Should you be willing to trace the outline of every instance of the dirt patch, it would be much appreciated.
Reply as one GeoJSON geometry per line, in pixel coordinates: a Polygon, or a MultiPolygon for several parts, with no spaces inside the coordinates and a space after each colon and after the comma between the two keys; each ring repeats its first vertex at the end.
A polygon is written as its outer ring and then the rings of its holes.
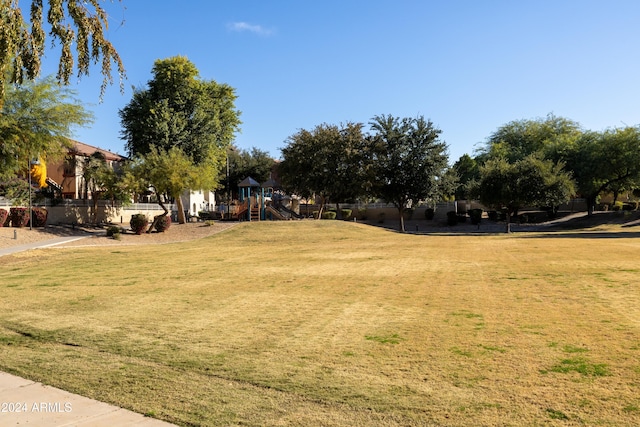
{"type": "Polygon", "coordinates": [[[193,240],[209,236],[225,230],[237,224],[233,222],[217,222],[212,225],[207,225],[203,223],[172,224],[168,230],[162,233],[154,232],[137,235],[132,233],[129,229],[124,227],[119,240],[106,236],[106,228],[94,227],[49,226],[37,229],[0,227],[0,249],[38,242],[44,242],[51,239],[66,236],[79,236],[84,238],[60,245],[65,247],[74,246],[109,245],[128,245],[157,244],[193,240]]]}

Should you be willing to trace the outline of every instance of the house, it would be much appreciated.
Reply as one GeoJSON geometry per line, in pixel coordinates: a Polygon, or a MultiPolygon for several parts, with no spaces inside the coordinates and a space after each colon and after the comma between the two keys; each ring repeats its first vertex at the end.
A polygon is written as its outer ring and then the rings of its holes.
{"type": "Polygon", "coordinates": [[[204,211],[211,212],[215,211],[216,206],[215,199],[215,193],[207,190],[186,190],[180,197],[187,217],[198,216],[198,212],[204,211]]]}
{"type": "MultiPolygon", "coordinates": [[[[90,156],[96,152],[101,153],[110,167],[117,168],[127,158],[110,151],[74,140],[70,140],[71,145],[63,161],[51,162],[47,162],[47,184],[62,194],[62,198],[69,199],[79,199],[85,197],[86,185],[83,175],[83,164],[90,156]]],[[[87,192],[86,197],[91,199],[91,193],[87,192]]]]}

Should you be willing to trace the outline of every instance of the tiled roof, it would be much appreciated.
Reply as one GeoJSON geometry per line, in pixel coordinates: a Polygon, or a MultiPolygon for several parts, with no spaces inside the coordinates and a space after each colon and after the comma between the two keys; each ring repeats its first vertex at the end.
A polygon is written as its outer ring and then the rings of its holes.
{"type": "Polygon", "coordinates": [[[88,144],[73,140],[69,140],[72,144],[71,151],[78,155],[90,156],[92,154],[97,151],[103,154],[106,160],[111,161],[121,161],[126,159],[126,157],[98,147],[92,146],[88,144]]]}

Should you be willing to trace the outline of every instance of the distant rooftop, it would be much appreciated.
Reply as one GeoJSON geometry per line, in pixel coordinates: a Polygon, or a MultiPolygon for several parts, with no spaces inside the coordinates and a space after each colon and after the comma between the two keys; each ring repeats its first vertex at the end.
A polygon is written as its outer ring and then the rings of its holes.
{"type": "Polygon", "coordinates": [[[89,156],[97,151],[104,155],[106,160],[111,161],[121,161],[126,159],[126,157],[116,153],[97,147],[81,142],[69,139],[72,144],[71,151],[79,155],[89,156]]]}

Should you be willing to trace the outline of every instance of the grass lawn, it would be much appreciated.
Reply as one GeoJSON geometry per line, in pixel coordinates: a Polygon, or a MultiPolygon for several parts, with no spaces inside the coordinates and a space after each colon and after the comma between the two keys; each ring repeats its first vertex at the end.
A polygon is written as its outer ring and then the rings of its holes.
{"type": "Polygon", "coordinates": [[[640,425],[640,241],[636,229],[611,226],[597,234],[579,232],[496,235],[408,235],[359,224],[335,221],[244,223],[218,235],[192,242],[165,245],[44,249],[0,258],[0,369],[184,426],[217,425],[442,426],[640,425]]]}

